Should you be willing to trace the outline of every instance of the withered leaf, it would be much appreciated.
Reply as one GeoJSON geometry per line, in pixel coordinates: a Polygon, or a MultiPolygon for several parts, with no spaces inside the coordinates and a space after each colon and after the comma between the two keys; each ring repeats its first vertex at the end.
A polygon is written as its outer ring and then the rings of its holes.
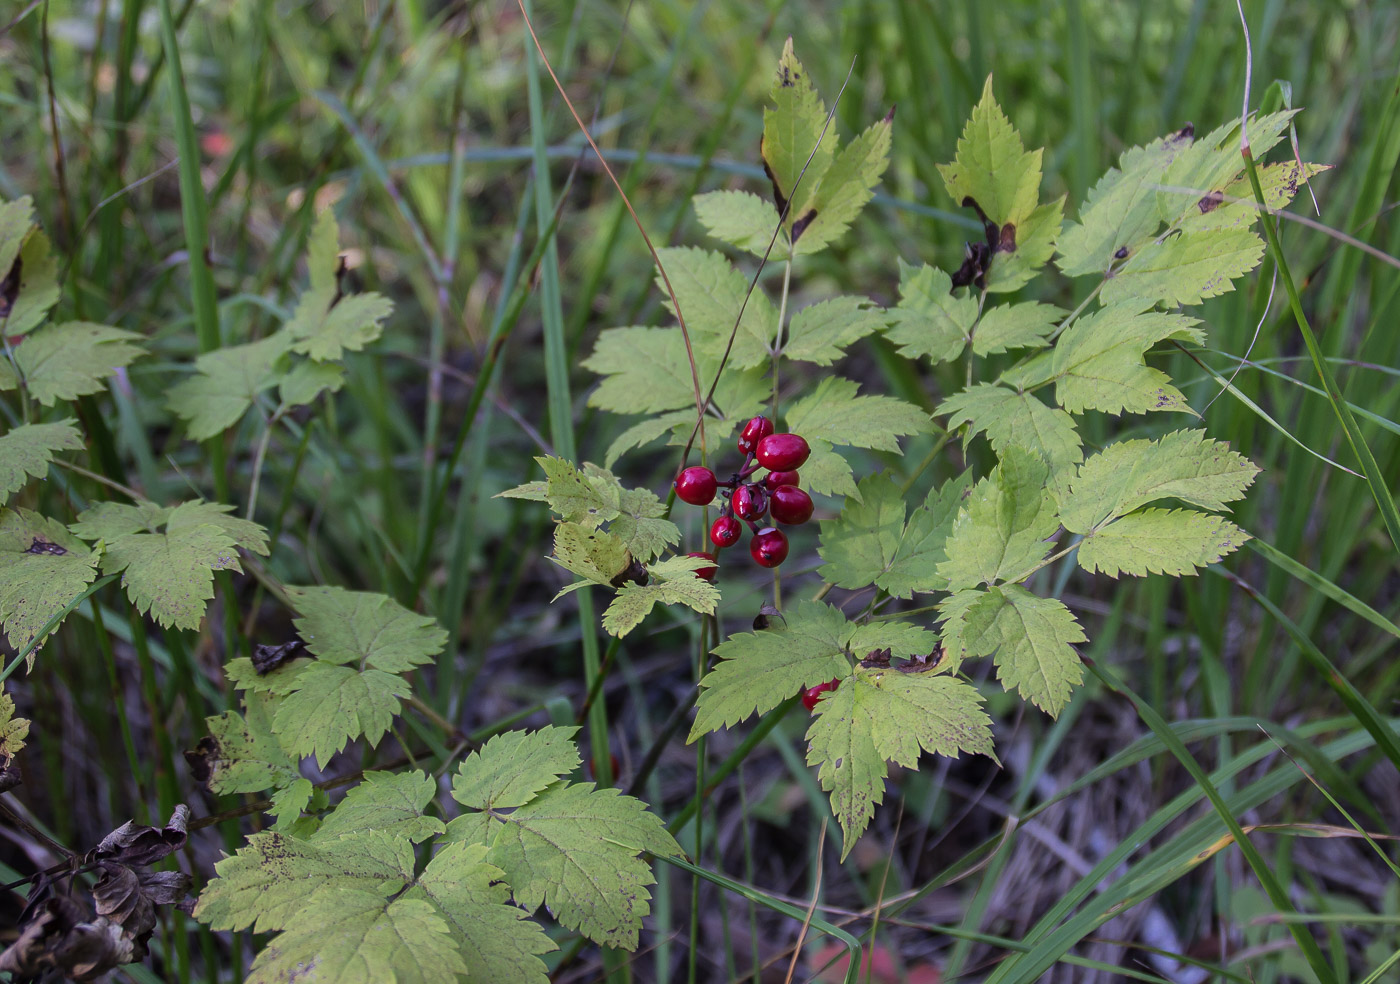
{"type": "Polygon", "coordinates": [[[175,808],[170,819],[163,828],[139,825],[129,821],[110,833],[91,851],[85,856],[85,863],[110,860],[130,865],[150,865],[183,847],[187,838],[189,807],[181,803],[175,808]]]}
{"type": "Polygon", "coordinates": [[[260,675],[266,675],[292,659],[306,654],[304,641],[296,639],[282,644],[259,644],[255,646],[251,658],[255,672],[260,675]]]}

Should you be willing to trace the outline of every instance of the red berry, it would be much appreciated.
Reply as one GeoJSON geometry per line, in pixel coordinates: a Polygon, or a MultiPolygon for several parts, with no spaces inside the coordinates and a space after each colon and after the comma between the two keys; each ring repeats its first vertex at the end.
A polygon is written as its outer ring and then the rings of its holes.
{"type": "Polygon", "coordinates": [[[805,708],[810,712],[814,710],[823,693],[837,689],[840,683],[840,679],[834,679],[825,683],[807,689],[803,692],[802,701],[805,708]]]}
{"type": "Polygon", "coordinates": [[[740,453],[746,455],[753,451],[761,440],[774,432],[774,426],[771,420],[764,416],[757,416],[748,421],[744,427],[737,442],[737,447],[740,453]]]}
{"type": "Polygon", "coordinates": [[[740,540],[742,533],[742,524],[732,516],[721,516],[715,520],[710,529],[710,538],[715,547],[722,548],[732,546],[740,540]]]}
{"type": "Polygon", "coordinates": [[[714,500],[718,486],[716,477],[710,469],[702,466],[694,466],[685,469],[676,480],[675,485],[678,497],[688,503],[695,505],[706,505],[714,500]]]}
{"type": "Polygon", "coordinates": [[[805,492],[793,486],[787,485],[778,488],[771,493],[771,510],[773,518],[778,522],[789,525],[799,525],[805,523],[811,518],[814,507],[811,497],[805,492]]]}
{"type": "Polygon", "coordinates": [[[799,481],[799,473],[795,469],[770,472],[764,479],[764,484],[771,492],[782,486],[797,486],[799,481]]]}
{"type": "MultiPolygon", "coordinates": [[[[701,567],[695,572],[698,577],[712,583],[717,572],[717,566],[701,567]]],[[[691,552],[686,556],[711,560],[716,560],[715,554],[708,552],[691,552]]]]}
{"type": "Polygon", "coordinates": [[[797,469],[806,462],[810,454],[810,447],[804,438],[794,434],[770,434],[759,442],[756,449],[756,454],[760,464],[771,471],[781,471],[797,469]]]}
{"type": "Polygon", "coordinates": [[[731,501],[734,512],[741,519],[752,521],[756,521],[761,518],[767,513],[769,506],[769,496],[767,491],[761,484],[753,483],[739,486],[732,495],[731,501]]]}
{"type": "Polygon", "coordinates": [[[752,539],[750,550],[755,561],[762,567],[771,568],[778,566],[786,559],[789,551],[788,541],[784,533],[772,526],[758,530],[752,539]]]}

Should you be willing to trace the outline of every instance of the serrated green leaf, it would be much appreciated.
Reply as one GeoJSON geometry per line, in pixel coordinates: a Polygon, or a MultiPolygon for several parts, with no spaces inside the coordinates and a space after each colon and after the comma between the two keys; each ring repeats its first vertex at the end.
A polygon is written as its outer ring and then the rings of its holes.
{"type": "Polygon", "coordinates": [[[708,732],[729,727],[750,716],[765,713],[802,690],[850,673],[851,662],[845,651],[853,627],[839,610],[819,602],[805,601],[786,609],[776,628],[733,634],[713,651],[721,660],[702,680],[696,715],[688,741],[692,741],[708,732]]]}
{"type": "Polygon", "coordinates": [[[1263,257],[1264,243],[1252,230],[1234,228],[1187,232],[1148,244],[1126,262],[1105,284],[1100,296],[1103,304],[1132,303],[1140,299],[1170,306],[1198,304],[1201,300],[1234,290],[1231,281],[1255,268],[1263,257]]]}
{"type": "Polygon", "coordinates": [[[974,329],[972,347],[975,354],[985,356],[1021,348],[1041,348],[1048,344],[1047,338],[1054,329],[1058,320],[1068,313],[1056,306],[1039,302],[997,305],[986,310],[974,329]]]}
{"type": "Polygon", "coordinates": [[[995,759],[989,718],[981,708],[982,699],[974,687],[948,676],[922,672],[904,672],[897,668],[869,669],[857,666],[838,688],[818,703],[808,733],[807,764],[819,766],[818,778],[824,790],[830,792],[833,812],[843,828],[843,861],[873,816],[875,806],[883,801],[886,760],[908,768],[915,768],[923,751],[956,758],[961,752],[985,754],[995,759]]]}
{"type": "Polygon", "coordinates": [[[345,382],[345,367],[341,364],[300,361],[280,380],[279,391],[280,402],[285,406],[300,406],[309,405],[323,392],[335,393],[339,391],[345,382]]]}
{"type": "Polygon", "coordinates": [[[555,528],[554,544],[555,548],[554,559],[571,573],[595,583],[612,587],[612,580],[627,569],[632,560],[622,539],[610,532],[593,529],[574,523],[561,523],[555,528]]]}
{"type": "Polygon", "coordinates": [[[277,385],[285,374],[286,355],[291,339],[285,332],[279,332],[256,342],[222,348],[199,356],[195,362],[196,374],[172,387],[169,394],[168,407],[187,423],[190,437],[195,440],[204,440],[219,434],[239,421],[260,393],[277,385]]]}
{"type": "Polygon", "coordinates": [[[19,379],[10,361],[7,359],[0,362],[0,392],[10,391],[18,388],[19,384],[19,379]]]}
{"type": "Polygon", "coordinates": [[[856,297],[837,297],[803,308],[791,318],[782,352],[788,358],[824,366],[831,364],[844,356],[844,349],[857,340],[882,329],[887,319],[886,312],[873,306],[868,299],[856,297]]]}
{"type": "Polygon", "coordinates": [[[1127,515],[1091,533],[1079,544],[1077,558],[1080,566],[1091,573],[1100,572],[1116,578],[1120,573],[1138,576],[1155,573],[1177,576],[1196,574],[1198,568],[1217,562],[1240,547],[1250,536],[1234,524],[1218,516],[1189,510],[1144,509],[1127,515]]]}
{"type": "Polygon", "coordinates": [[[900,659],[907,659],[914,656],[926,657],[936,648],[937,634],[928,629],[908,622],[892,621],[880,621],[855,624],[850,631],[847,646],[853,657],[862,660],[873,658],[878,654],[900,659]]]}
{"type": "Polygon", "coordinates": [[[956,591],[1022,576],[1050,551],[1048,540],[1060,526],[1050,493],[1044,488],[1050,471],[1042,459],[1021,447],[1009,446],[1001,456],[1000,464],[973,488],[952,527],[946,543],[947,560],[939,565],[938,572],[948,579],[950,590],[956,591]]]}
{"type": "Polygon", "coordinates": [[[906,598],[917,592],[923,593],[947,590],[947,577],[937,571],[940,564],[947,559],[946,542],[971,483],[969,471],[929,492],[924,503],[911,513],[899,546],[886,573],[876,578],[876,585],[895,597],[906,598]]]}
{"type": "Polygon", "coordinates": [[[891,569],[904,533],[905,507],[902,491],[887,472],[867,477],[858,483],[859,497],[848,499],[836,519],[821,521],[818,552],[825,562],[819,571],[824,580],[838,587],[857,590],[872,584],[891,569]]]}
{"type": "MultiPolygon", "coordinates": [[[[681,426],[688,429],[694,425],[695,415],[694,410],[679,410],[650,416],[643,418],[617,436],[609,446],[604,456],[604,466],[611,469],[624,453],[630,450],[643,447],[681,426]]],[[[707,430],[712,422],[707,420],[707,430]]]]}
{"type": "Polygon", "coordinates": [[[1082,663],[1071,644],[1087,641],[1082,629],[1064,604],[1057,599],[1037,597],[1017,584],[992,588],[964,613],[963,640],[968,648],[980,656],[994,655],[999,679],[1008,691],[1014,689],[1053,717],[1063,708],[1075,686],[1082,682],[1082,663]]]}
{"type": "Polygon", "coordinates": [[[353,592],[337,587],[288,587],[285,592],[300,616],[294,623],[308,650],[325,663],[366,665],[391,673],[401,673],[432,660],[445,646],[448,636],[434,618],[414,613],[385,595],[371,592],[353,592]]]}
{"type": "Polygon", "coordinates": [[[429,901],[419,898],[386,899],[383,893],[350,888],[315,896],[288,920],[284,930],[259,953],[249,971],[248,984],[286,984],[291,981],[334,981],[338,984],[454,984],[468,970],[446,920],[429,901]]]}
{"type": "MultiPolygon", "coordinates": [[[[857,396],[858,384],[840,377],[827,376],[807,396],[795,402],[788,408],[785,419],[789,432],[803,435],[808,441],[823,440],[831,443],[899,453],[899,437],[927,431],[931,425],[926,413],[914,405],[887,396],[857,396]]],[[[804,480],[808,477],[804,466],[804,480]]]]}
{"type": "MultiPolygon", "coordinates": [[[[790,37],[781,56],[770,94],[771,108],[765,109],[763,134],[760,151],[776,193],[782,197],[779,208],[799,190],[799,199],[810,198],[814,187],[829,168],[836,149],[837,139],[833,130],[827,129],[825,135],[826,109],[795,53],[790,37]],[[800,174],[803,182],[801,189],[796,185],[800,174]]],[[[798,201],[794,201],[788,215],[788,223],[803,213],[798,201]]]]}
{"type": "MultiPolygon", "coordinates": [[[[1065,195],[1037,207],[1014,230],[1015,249],[1010,251],[999,249],[995,252],[985,278],[988,293],[1004,293],[1016,290],[1031,280],[1053,255],[1062,227],[1065,195]]],[[[1004,240],[1008,230],[1003,226],[1002,234],[1004,240]]]]}
{"type": "Polygon", "coordinates": [[[302,813],[309,807],[318,790],[306,778],[296,778],[289,784],[276,790],[270,798],[271,802],[267,812],[276,818],[271,829],[279,831],[289,831],[303,824],[302,813]]]}
{"type": "Polygon", "coordinates": [[[24,486],[29,477],[42,478],[46,476],[55,451],[64,450],[81,450],[85,446],[81,435],[71,419],[52,423],[19,425],[0,438],[0,505],[7,501],[10,495],[24,486]]]}
{"type": "Polygon", "coordinates": [[[975,589],[962,589],[952,593],[938,604],[940,628],[940,645],[944,648],[943,657],[937,670],[955,673],[965,659],[976,656],[975,652],[970,651],[965,637],[966,617],[971,608],[987,595],[987,591],[975,589]]]}
{"type": "Polygon", "coordinates": [[[925,357],[935,364],[956,359],[966,346],[978,314],[978,303],[972,296],[953,297],[951,279],[943,270],[925,264],[914,268],[900,260],[900,304],[886,313],[893,324],[886,334],[890,341],[899,346],[900,354],[912,358],[925,357]]]}
{"type": "Polygon", "coordinates": [[[721,596],[717,588],[689,571],[681,575],[665,580],[654,578],[647,586],[628,582],[622,586],[604,614],[602,624],[605,631],[614,636],[624,636],[641,623],[657,603],[668,605],[683,604],[701,614],[714,614],[721,596]]]}
{"type": "Polygon", "coordinates": [[[680,531],[676,524],[665,518],[665,506],[657,496],[648,489],[623,490],[619,498],[619,513],[610,523],[608,531],[621,539],[634,558],[644,564],[649,563],[668,548],[679,544],[681,538],[680,531]]]}
{"type": "Polygon", "coordinates": [[[579,768],[581,761],[574,739],[579,728],[547,726],[533,732],[513,731],[497,735],[462,761],[453,779],[452,796],[461,804],[472,809],[485,811],[517,808],[527,803],[547,787],[579,768]]]}
{"type": "Polygon", "coordinates": [[[121,573],[123,586],[131,600],[143,614],[148,614],[165,628],[198,629],[206,604],[213,596],[213,570],[241,571],[234,538],[222,528],[207,523],[155,533],[136,533],[122,536],[109,543],[101,562],[103,574],[121,573]]]}
{"type": "Polygon", "coordinates": [[[437,835],[445,829],[443,822],[436,817],[424,816],[424,811],[434,799],[437,789],[435,780],[422,770],[402,773],[365,772],[363,781],[350,790],[343,801],[326,817],[310,840],[325,847],[342,836],[371,830],[383,832],[416,843],[437,835]]]}
{"type": "Polygon", "coordinates": [[[648,865],[637,856],[645,852],[662,856],[679,856],[682,852],[659,819],[645,810],[645,804],[614,789],[595,789],[591,783],[561,784],[552,786],[504,819],[491,844],[486,860],[502,869],[518,903],[531,913],[543,903],[561,924],[602,945],[635,949],[642,920],[650,911],[647,887],[655,881],[648,865]]]}
{"type": "Polygon", "coordinates": [[[566,460],[551,456],[542,456],[535,459],[546,472],[546,498],[552,509],[566,522],[579,524],[592,528],[617,516],[620,496],[620,487],[612,476],[608,475],[609,481],[594,481],[566,460]]]}
{"type": "Polygon", "coordinates": [[[1020,137],[993,97],[991,75],[986,80],[980,102],[974,107],[958,144],[954,163],[937,166],[953,202],[960,206],[969,197],[977,202],[989,218],[999,226],[1009,222],[1019,227],[1037,207],[1041,174],[1042,150],[1026,152],[1020,137]]]}
{"type": "Polygon", "coordinates": [[[7,764],[27,745],[23,739],[28,736],[31,723],[29,720],[15,717],[15,706],[13,698],[8,694],[0,694],[0,756],[7,764]]]}
{"type": "Polygon", "coordinates": [[[233,506],[196,500],[180,504],[168,513],[166,519],[167,529],[173,532],[184,528],[207,524],[218,527],[228,534],[240,548],[266,557],[269,553],[267,530],[257,523],[231,515],[233,506]]]}
{"type": "Polygon", "coordinates": [[[1196,320],[1179,314],[1145,311],[1142,303],[1128,301],[1080,318],[1061,335],[1046,366],[1050,369],[1043,379],[1029,380],[1027,372],[1004,374],[1003,381],[1015,386],[1034,386],[1053,379],[1056,383],[1056,399],[1064,409],[1075,414],[1090,409],[1111,413],[1171,410],[1191,412],[1184,396],[1171,383],[1167,374],[1147,366],[1143,356],[1152,346],[1165,339],[1202,339],[1196,320]]]}
{"type": "Polygon", "coordinates": [[[100,502],[79,514],[76,521],[68,527],[75,535],[88,540],[113,540],[120,536],[133,533],[148,532],[154,533],[165,524],[173,510],[171,507],[162,507],[145,500],[138,500],[134,506],[110,501],[100,502]]]}
{"type": "Polygon", "coordinates": [[[11,202],[0,201],[0,269],[7,276],[19,254],[33,224],[33,213],[32,200],[28,195],[11,202]]]}
{"type": "Polygon", "coordinates": [[[660,412],[695,405],[694,384],[683,338],[678,328],[625,327],[608,329],[601,332],[592,354],[582,362],[582,366],[604,377],[588,399],[588,405],[623,414],[660,412]]]}
{"type": "Polygon", "coordinates": [[[209,735],[201,740],[192,760],[201,763],[195,773],[202,778],[207,769],[206,784],[212,792],[222,795],[259,792],[271,788],[289,785],[301,777],[296,764],[285,752],[273,734],[265,697],[251,693],[246,699],[247,716],[230,710],[219,716],[206,718],[209,735]]]}
{"type": "Polygon", "coordinates": [[[86,322],[69,322],[48,327],[25,338],[14,350],[14,359],[31,396],[48,407],[58,400],[70,400],[102,390],[105,378],[143,354],[145,350],[131,342],[143,336],[109,326],[86,322]]]}
{"type": "Polygon", "coordinates": [[[1191,144],[1192,134],[1188,129],[1160,138],[1144,147],[1134,147],[1120,154],[1119,167],[1110,169],[1088,194],[1078,223],[1068,223],[1058,239],[1059,267],[1067,277],[1106,273],[1120,249],[1124,259],[1152,239],[1161,223],[1156,204],[1156,189],[1171,161],[1191,144]]]}
{"type": "Polygon", "coordinates": [[[1117,443],[1088,459],[1078,470],[1060,504],[1060,519],[1070,531],[1089,534],[1113,519],[1159,499],[1174,498],[1210,511],[1224,510],[1228,502],[1241,498],[1260,469],[1225,443],[1207,439],[1203,430],[1182,430],[1153,441],[1135,440],[1117,443]]]}
{"type": "MultiPolygon", "coordinates": [[[[762,290],[749,294],[749,280],[720,253],[691,247],[673,247],[658,250],[658,255],[679,303],[697,356],[706,355],[716,366],[733,334],[733,344],[727,365],[738,370],[766,364],[770,360],[778,326],[777,312],[762,290]]],[[[687,361],[685,369],[685,393],[693,404],[694,385],[687,361]]],[[[665,298],[664,303],[675,314],[665,282],[658,272],[657,283],[665,298]]],[[[702,381],[713,378],[713,372],[702,374],[702,381]]]]}
{"type": "Polygon", "coordinates": [[[358,351],[381,335],[383,321],[392,311],[393,303],[376,292],[341,297],[338,279],[339,258],[337,226],[332,209],[326,209],[319,216],[310,237],[308,263],[311,281],[309,289],[303,293],[284,329],[292,340],[291,350],[308,355],[316,361],[339,360],[345,350],[358,351]]]}
{"type": "Polygon", "coordinates": [[[1000,453],[1010,446],[1037,448],[1055,469],[1082,461],[1081,440],[1071,416],[1063,410],[1050,408],[1032,394],[1013,390],[993,383],[979,383],[944,401],[936,410],[937,414],[951,414],[947,427],[953,430],[965,423],[969,424],[968,437],[984,431],[994,450],[1000,453]]]}
{"type": "MultiPolygon", "coordinates": [[[[71,603],[95,579],[98,557],[56,521],[28,509],[0,509],[0,615],[10,647],[18,651],[29,645],[47,622],[71,603]]],[[[28,659],[31,669],[38,648],[37,644],[28,659]]]]}
{"type": "Polygon", "coordinates": [[[296,682],[301,670],[313,662],[310,658],[296,657],[265,673],[259,673],[250,659],[246,657],[238,657],[227,662],[224,667],[225,675],[231,684],[238,690],[283,696],[294,691],[298,687],[296,682]]]}
{"type": "Polygon", "coordinates": [[[501,869],[485,861],[486,845],[450,844],[439,851],[404,898],[429,900],[449,923],[469,980],[526,984],[548,984],[547,967],[538,955],[558,949],[541,927],[510,902],[510,892],[501,869]]]}
{"type": "MultiPolygon", "coordinates": [[[[1249,228],[1259,219],[1259,207],[1248,178],[1243,177],[1226,186],[1218,196],[1210,196],[1200,201],[1179,220],[1178,226],[1184,231],[1249,228]]],[[[1258,174],[1266,208],[1275,211],[1285,209],[1307,179],[1327,170],[1331,166],[1308,163],[1300,166],[1297,161],[1290,160],[1258,167],[1258,174]]]]}
{"type": "Polygon", "coordinates": [[[400,707],[400,699],[411,694],[410,686],[399,675],[372,668],[363,670],[316,660],[300,668],[295,676],[297,689],[283,697],[274,715],[274,728],[283,746],[289,753],[299,757],[314,755],[321,769],[351,740],[362,737],[373,747],[388,729],[400,707]]]}
{"type": "Polygon", "coordinates": [[[207,883],[194,909],[194,917],[214,929],[265,932],[283,929],[320,893],[328,890],[334,895],[347,890],[383,894],[398,890],[414,876],[413,848],[409,841],[376,831],[339,838],[331,844],[319,845],[275,831],[252,834],[239,851],[215,864],[216,878],[207,883]]]}
{"type": "MultiPolygon", "coordinates": [[[[779,215],[772,203],[747,192],[727,190],[696,195],[692,200],[697,217],[709,233],[722,241],[761,257],[767,250],[779,223],[779,215]]],[[[786,230],[779,234],[773,249],[781,255],[786,253],[786,230]]]]}
{"type": "MultiPolygon", "coordinates": [[[[1163,173],[1157,195],[1157,205],[1159,217],[1174,227],[1181,218],[1200,211],[1200,202],[1212,193],[1221,191],[1244,171],[1244,162],[1239,150],[1239,119],[1220,127],[1198,140],[1175,157],[1163,173]]],[[[1287,110],[1253,118],[1249,124],[1250,149],[1253,156],[1260,160],[1281,138],[1296,110],[1287,110]]]]}
{"type": "Polygon", "coordinates": [[[813,254],[841,236],[872,197],[874,188],[888,166],[891,141],[892,117],[887,117],[870,126],[835,155],[831,163],[814,183],[810,194],[798,194],[801,204],[793,214],[792,231],[797,235],[793,255],[813,254]]]}
{"type": "MultiPolygon", "coordinates": [[[[17,289],[12,305],[4,298],[0,296],[0,333],[12,338],[26,334],[42,323],[59,299],[60,291],[57,279],[57,260],[52,256],[48,238],[40,229],[34,228],[25,239],[17,260],[20,266],[17,289]]],[[[11,272],[13,267],[0,266],[0,270],[11,272]]]]}
{"type": "Polygon", "coordinates": [[[830,442],[813,438],[809,442],[811,454],[808,460],[801,468],[801,481],[806,490],[814,494],[838,495],[859,498],[859,493],[851,466],[844,456],[833,450],[830,442]]]}

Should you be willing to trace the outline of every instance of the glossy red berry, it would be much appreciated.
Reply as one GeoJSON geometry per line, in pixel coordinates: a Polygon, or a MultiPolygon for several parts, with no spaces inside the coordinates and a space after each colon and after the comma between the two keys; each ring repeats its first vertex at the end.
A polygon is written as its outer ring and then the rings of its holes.
{"type": "Polygon", "coordinates": [[[814,506],[811,497],[805,492],[795,487],[788,485],[779,487],[771,493],[770,506],[773,518],[778,522],[789,525],[797,525],[805,523],[812,517],[814,506]]]}
{"type": "Polygon", "coordinates": [[[762,439],[757,445],[756,454],[760,464],[771,471],[781,471],[798,469],[810,456],[810,447],[804,438],[794,434],[770,434],[762,439]]]}
{"type": "MultiPolygon", "coordinates": [[[[717,572],[717,566],[701,567],[695,571],[696,575],[702,579],[712,583],[717,572]]],[[[716,560],[715,554],[708,552],[691,552],[686,556],[711,560],[716,560]]]]}
{"type": "Polygon", "coordinates": [[[764,416],[757,416],[748,421],[744,427],[737,441],[737,447],[740,453],[746,455],[753,451],[762,439],[774,433],[774,426],[771,420],[764,416]]]}
{"type": "Polygon", "coordinates": [[[736,515],[741,519],[752,521],[760,520],[767,512],[769,507],[769,496],[767,490],[761,485],[754,483],[739,486],[734,492],[731,498],[732,507],[736,515]]]}
{"type": "Polygon", "coordinates": [[[706,505],[714,500],[718,486],[716,476],[709,468],[702,466],[694,466],[685,469],[676,480],[675,485],[678,497],[688,503],[695,505],[706,505]]]}
{"type": "Polygon", "coordinates": [[[715,520],[710,529],[710,538],[712,543],[719,548],[729,547],[739,542],[742,534],[742,525],[739,520],[732,516],[721,516],[715,520]]]}
{"type": "Polygon", "coordinates": [[[799,473],[795,470],[782,470],[768,473],[764,480],[765,487],[771,492],[782,486],[797,486],[799,481],[799,473]]]}
{"type": "Polygon", "coordinates": [[[814,710],[823,693],[837,689],[840,682],[839,678],[827,682],[805,690],[802,696],[803,707],[810,712],[814,710]]]}
{"type": "Polygon", "coordinates": [[[759,530],[752,539],[750,549],[754,559],[761,567],[770,568],[778,566],[786,559],[789,549],[787,537],[779,529],[768,527],[759,530]]]}

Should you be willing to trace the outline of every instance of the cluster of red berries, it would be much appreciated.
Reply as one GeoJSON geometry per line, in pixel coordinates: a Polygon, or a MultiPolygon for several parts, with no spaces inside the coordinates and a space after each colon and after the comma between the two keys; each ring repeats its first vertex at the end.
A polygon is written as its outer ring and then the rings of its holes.
{"type": "MultiPolygon", "coordinates": [[[[726,481],[720,481],[711,469],[700,465],[684,469],[675,481],[677,496],[692,505],[708,505],[720,494],[725,500],[721,514],[712,524],[708,535],[717,550],[737,544],[741,538],[744,522],[754,531],[749,551],[757,564],[773,569],[785,560],[790,549],[786,535],[774,525],[761,524],[767,517],[780,524],[797,525],[807,522],[813,513],[812,498],[798,487],[798,468],[807,461],[811,451],[807,441],[797,434],[776,434],[771,419],[760,415],[748,421],[737,440],[737,448],[744,457],[743,467],[726,481]],[[769,471],[762,481],[746,481],[761,466],[769,471]]],[[[711,581],[718,568],[710,567],[696,572],[701,577],[711,581]]],[[[716,560],[717,553],[704,552],[691,555],[716,560]]]]}

